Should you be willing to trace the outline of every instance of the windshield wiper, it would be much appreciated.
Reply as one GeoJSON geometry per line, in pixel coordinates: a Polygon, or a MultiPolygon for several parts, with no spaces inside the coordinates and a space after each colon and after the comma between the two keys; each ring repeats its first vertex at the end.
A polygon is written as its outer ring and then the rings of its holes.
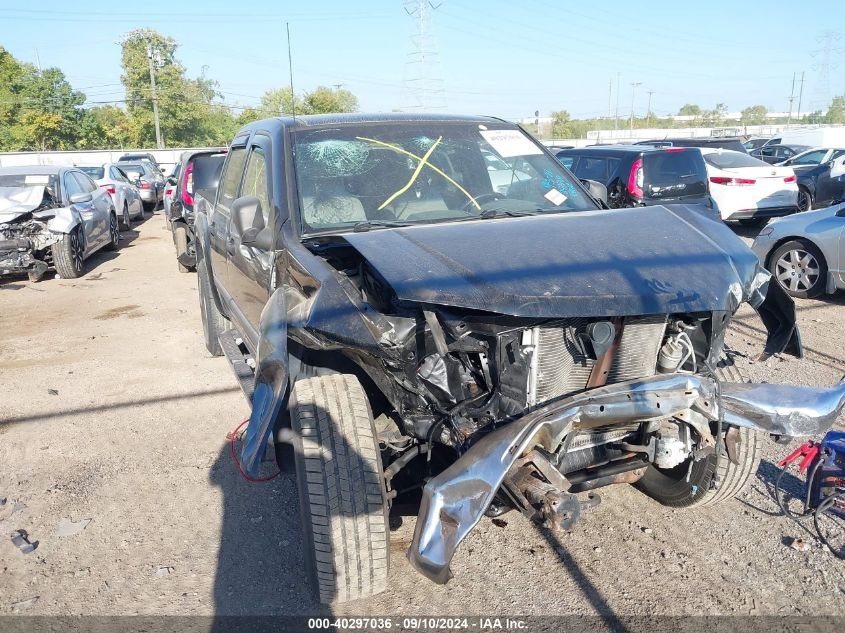
{"type": "Polygon", "coordinates": [[[543,211],[542,207],[536,207],[529,209],[524,209],[516,210],[503,207],[492,207],[484,210],[479,214],[471,216],[469,219],[487,219],[499,217],[519,217],[535,215],[543,211]]]}
{"type": "Polygon", "coordinates": [[[356,223],[351,229],[355,232],[365,232],[375,228],[387,228],[406,227],[411,226],[411,223],[386,220],[364,220],[356,223]]]}

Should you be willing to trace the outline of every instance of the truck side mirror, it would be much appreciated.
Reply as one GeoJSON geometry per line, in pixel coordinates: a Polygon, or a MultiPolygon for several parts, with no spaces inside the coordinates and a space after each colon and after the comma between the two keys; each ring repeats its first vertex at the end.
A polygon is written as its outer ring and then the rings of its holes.
{"type": "Polygon", "coordinates": [[[267,250],[272,247],[269,231],[266,226],[260,201],[254,196],[242,196],[233,202],[231,210],[234,230],[240,237],[241,244],[254,246],[261,249],[267,250]]]}
{"type": "Polygon", "coordinates": [[[601,183],[594,180],[585,179],[581,179],[582,184],[586,187],[593,198],[603,203],[604,207],[607,208],[608,204],[608,191],[606,186],[601,183]]]}

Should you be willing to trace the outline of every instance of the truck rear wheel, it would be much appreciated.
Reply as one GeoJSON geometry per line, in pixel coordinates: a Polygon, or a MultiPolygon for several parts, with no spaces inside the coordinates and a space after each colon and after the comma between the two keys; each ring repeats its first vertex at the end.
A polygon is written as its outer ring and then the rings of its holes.
{"type": "MultiPolygon", "coordinates": [[[[690,471],[689,459],[673,469],[660,469],[653,465],[649,466],[644,476],[634,485],[663,505],[675,507],[700,507],[717,504],[733,498],[744,491],[757,471],[762,454],[762,435],[746,427],[736,427],[736,454],[738,465],[731,461],[723,443],[717,469],[715,455],[711,455],[692,464],[690,471]],[[719,489],[710,489],[718,469],[719,489]]],[[[723,357],[716,369],[718,379],[730,382],[748,382],[748,380],[730,358],[723,357]]]]}
{"type": "Polygon", "coordinates": [[[185,273],[189,272],[189,268],[181,263],[178,258],[188,252],[188,246],[187,230],[183,223],[178,223],[173,228],[174,239],[177,261],[177,267],[180,273],[185,273]]]}
{"type": "Polygon", "coordinates": [[[368,400],[358,379],[353,375],[335,374],[296,381],[293,387],[290,406],[292,427],[295,432],[295,454],[297,485],[299,493],[306,568],[315,594],[322,603],[339,603],[373,595],[385,590],[389,563],[387,507],[380,455],[368,400]]]}
{"type": "Polygon", "coordinates": [[[199,300],[205,344],[208,351],[212,356],[221,356],[223,352],[218,336],[225,331],[227,321],[218,309],[211,294],[211,281],[204,261],[200,260],[197,267],[197,277],[199,300]]]}

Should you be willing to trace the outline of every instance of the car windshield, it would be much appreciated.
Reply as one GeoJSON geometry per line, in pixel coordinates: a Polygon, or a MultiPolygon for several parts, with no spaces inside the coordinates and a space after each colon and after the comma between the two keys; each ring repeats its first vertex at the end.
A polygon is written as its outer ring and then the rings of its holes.
{"type": "Polygon", "coordinates": [[[597,208],[568,172],[533,140],[514,126],[457,122],[366,124],[296,132],[294,146],[295,164],[303,231],[307,233],[353,229],[358,225],[373,227],[388,226],[392,223],[411,224],[529,213],[578,211],[597,208]]]}
{"type": "Polygon", "coordinates": [[[77,168],[94,179],[102,179],[104,176],[104,167],[90,167],[82,166],[77,168]]]}
{"type": "Polygon", "coordinates": [[[30,174],[22,173],[20,174],[4,174],[0,175],[0,187],[9,188],[45,187],[54,192],[56,189],[56,176],[51,174],[30,174]]]}
{"type": "Polygon", "coordinates": [[[769,165],[763,161],[744,153],[726,150],[719,152],[703,152],[704,159],[708,164],[720,169],[731,169],[749,167],[768,167],[769,165]]]}

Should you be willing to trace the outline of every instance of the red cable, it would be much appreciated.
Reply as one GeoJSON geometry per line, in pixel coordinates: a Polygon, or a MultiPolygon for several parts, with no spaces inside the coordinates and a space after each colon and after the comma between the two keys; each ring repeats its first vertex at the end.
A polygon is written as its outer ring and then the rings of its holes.
{"type": "Polygon", "coordinates": [[[236,454],[235,447],[235,441],[239,432],[245,425],[249,423],[249,419],[246,419],[237,426],[230,436],[230,453],[236,467],[241,477],[250,482],[255,483],[266,482],[271,480],[278,476],[281,472],[281,470],[270,476],[258,478],[250,477],[243,469],[236,454]]]}

